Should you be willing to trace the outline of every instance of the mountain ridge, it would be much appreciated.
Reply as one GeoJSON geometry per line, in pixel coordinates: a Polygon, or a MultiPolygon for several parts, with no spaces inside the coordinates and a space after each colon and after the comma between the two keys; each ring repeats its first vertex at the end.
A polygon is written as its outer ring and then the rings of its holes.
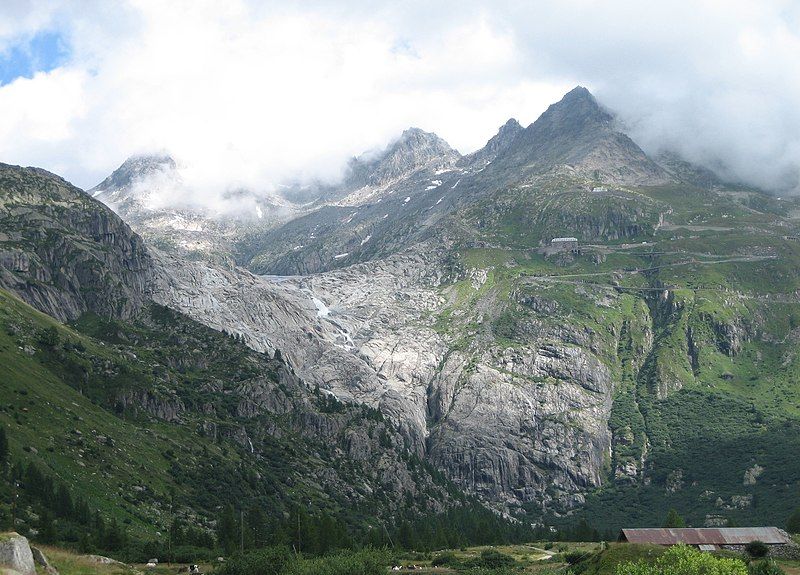
{"type": "MultiPolygon", "coordinates": [[[[800,363],[793,351],[800,314],[796,202],[708,180],[688,166],[671,162],[668,176],[616,127],[614,119],[584,90],[577,90],[525,129],[507,121],[477,160],[461,158],[445,169],[425,154],[386,164],[405,174],[380,189],[380,195],[352,202],[332,201],[265,233],[257,231],[236,246],[237,265],[151,250],[158,274],[151,285],[156,302],[237,339],[256,351],[281,357],[305,384],[325,396],[379,411],[397,432],[409,454],[494,510],[529,521],[567,522],[579,514],[592,513],[595,521],[647,523],[674,505],[695,522],[741,520],[748,515],[771,520],[780,514],[779,506],[798,497],[779,477],[800,477],[796,466],[765,440],[798,424],[800,398],[793,382],[800,363]],[[755,465],[765,468],[763,479],[744,484],[741,478],[755,465]],[[578,241],[565,244],[552,239],[572,236],[578,241]],[[738,438],[747,452],[731,451],[738,438]]],[[[436,141],[423,133],[424,147],[436,141]]]]}

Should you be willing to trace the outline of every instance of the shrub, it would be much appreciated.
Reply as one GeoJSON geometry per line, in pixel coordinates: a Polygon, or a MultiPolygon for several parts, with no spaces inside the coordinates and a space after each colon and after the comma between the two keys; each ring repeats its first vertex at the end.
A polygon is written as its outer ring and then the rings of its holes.
{"type": "Polygon", "coordinates": [[[775,561],[770,559],[771,560],[760,561],[751,563],[748,568],[749,575],[785,575],[785,573],[775,561]]]}
{"type": "Polygon", "coordinates": [[[476,567],[463,571],[459,571],[459,575],[519,575],[520,572],[516,569],[512,567],[504,567],[491,569],[482,567],[476,567]]]}
{"type": "MultiPolygon", "coordinates": [[[[289,565],[283,573],[287,575],[385,575],[390,561],[389,553],[383,550],[366,549],[358,551],[344,551],[336,554],[308,560],[299,560],[289,565]]],[[[261,575],[261,572],[254,572],[247,575],[261,575]]]]}
{"type": "Polygon", "coordinates": [[[446,552],[439,555],[432,560],[431,565],[435,567],[442,566],[448,566],[452,567],[460,564],[459,560],[452,552],[446,552]]]}
{"type": "Polygon", "coordinates": [[[753,558],[761,558],[766,557],[769,551],[769,547],[764,543],[757,540],[749,543],[745,546],[745,550],[748,555],[753,558]]]}
{"type": "Polygon", "coordinates": [[[516,562],[513,557],[493,549],[487,549],[482,551],[479,557],[472,559],[469,563],[469,567],[477,568],[496,569],[515,566],[516,562]]]}
{"type": "Polygon", "coordinates": [[[287,547],[269,547],[260,550],[232,556],[216,570],[216,575],[281,575],[295,558],[287,547]]]}
{"type": "Polygon", "coordinates": [[[797,508],[792,514],[787,521],[786,527],[788,532],[795,534],[800,533],[800,508],[797,508]]]}
{"type": "Polygon", "coordinates": [[[685,521],[683,517],[679,515],[675,509],[670,509],[666,517],[662,527],[667,528],[680,528],[685,527],[685,521]]]}
{"type": "Polygon", "coordinates": [[[570,565],[575,565],[589,558],[592,554],[591,552],[582,550],[574,550],[563,554],[563,560],[570,565]]]}
{"type": "Polygon", "coordinates": [[[619,565],[615,571],[615,575],[748,575],[745,563],[741,560],[714,556],[710,554],[701,552],[685,545],[677,545],[667,550],[656,561],[646,561],[630,562],[619,565]]]}

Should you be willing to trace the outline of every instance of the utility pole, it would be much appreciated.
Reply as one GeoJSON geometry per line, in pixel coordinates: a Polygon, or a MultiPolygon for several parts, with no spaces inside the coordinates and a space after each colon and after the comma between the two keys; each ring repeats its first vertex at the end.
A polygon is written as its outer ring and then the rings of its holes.
{"type": "Polygon", "coordinates": [[[243,554],[244,551],[244,509],[240,510],[240,549],[243,554]]]}
{"type": "Polygon", "coordinates": [[[390,534],[387,528],[385,523],[381,522],[381,524],[386,535],[389,540],[390,543],[393,550],[395,546],[390,534]]]}
{"type": "Polygon", "coordinates": [[[168,567],[170,563],[171,554],[172,526],[172,516],[171,505],[170,508],[170,517],[167,524],[167,543],[168,551],[167,555],[168,567]]]}

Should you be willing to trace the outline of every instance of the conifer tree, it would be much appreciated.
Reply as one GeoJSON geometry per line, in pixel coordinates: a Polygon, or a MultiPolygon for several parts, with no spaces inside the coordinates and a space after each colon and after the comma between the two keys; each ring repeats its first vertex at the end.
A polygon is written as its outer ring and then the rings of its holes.
{"type": "Polygon", "coordinates": [[[685,521],[683,517],[679,515],[675,509],[670,509],[662,526],[662,527],[667,528],[681,528],[685,527],[685,521]]]}
{"type": "Polygon", "coordinates": [[[797,508],[788,519],[786,526],[788,532],[794,534],[800,533],[800,508],[797,508]]]}
{"type": "Polygon", "coordinates": [[[237,549],[239,539],[238,535],[239,531],[234,509],[231,505],[227,505],[223,510],[217,525],[217,536],[218,542],[226,554],[231,554],[237,549]]]}
{"type": "Polygon", "coordinates": [[[4,426],[0,425],[0,465],[5,464],[9,456],[9,446],[5,428],[4,426]]]}

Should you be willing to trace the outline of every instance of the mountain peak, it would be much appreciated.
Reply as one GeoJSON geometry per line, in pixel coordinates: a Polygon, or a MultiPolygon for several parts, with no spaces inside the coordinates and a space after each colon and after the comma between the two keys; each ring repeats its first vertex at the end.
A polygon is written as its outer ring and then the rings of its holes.
{"type": "Polygon", "coordinates": [[[427,132],[419,128],[411,127],[402,132],[401,137],[390,144],[387,150],[390,153],[402,146],[409,146],[415,148],[428,148],[440,151],[446,153],[453,151],[447,142],[436,134],[432,132],[427,132]]]}
{"type": "Polygon", "coordinates": [[[110,175],[90,191],[99,193],[111,189],[117,189],[126,188],[155,174],[173,172],[177,170],[177,165],[175,161],[169,154],[142,154],[130,156],[110,175]]]}
{"type": "Polygon", "coordinates": [[[535,123],[549,122],[563,130],[585,129],[588,125],[610,125],[614,119],[613,115],[600,105],[588,89],[581,86],[577,86],[562,97],[560,101],[551,105],[535,123]]]}
{"type": "Polygon", "coordinates": [[[497,133],[490,141],[494,140],[498,138],[502,138],[515,137],[519,133],[523,131],[524,129],[518,121],[514,118],[510,118],[499,128],[497,133]]]}
{"type": "Polygon", "coordinates": [[[165,203],[181,180],[175,160],[167,154],[143,154],[129,157],[110,175],[87,193],[117,210],[127,214],[133,205],[151,208],[165,203]]]}
{"type": "Polygon", "coordinates": [[[556,107],[583,108],[595,110],[609,114],[597,101],[591,92],[586,88],[582,86],[577,86],[564,95],[560,101],[550,106],[550,108],[556,107]]]}
{"type": "Polygon", "coordinates": [[[486,144],[483,148],[465,157],[464,162],[470,164],[478,163],[481,164],[487,164],[494,160],[497,156],[510,147],[512,143],[524,129],[515,118],[510,118],[506,123],[501,126],[498,131],[486,144]]]}
{"type": "Polygon", "coordinates": [[[562,99],[571,98],[589,98],[594,100],[594,97],[588,89],[582,86],[578,85],[564,95],[562,99]]]}
{"type": "Polygon", "coordinates": [[[460,154],[456,151],[443,139],[434,133],[412,127],[403,131],[399,138],[390,143],[383,151],[367,153],[351,160],[349,167],[350,172],[348,179],[352,185],[359,187],[365,185],[379,185],[425,168],[437,168],[450,167],[460,159],[460,154]]]}
{"type": "Polygon", "coordinates": [[[504,149],[494,154],[505,169],[525,169],[541,172],[564,167],[570,172],[611,183],[632,184],[649,183],[662,183],[668,180],[668,175],[656,164],[627,136],[617,129],[614,115],[602,106],[585,87],[577,86],[564,95],[561,100],[553,104],[532,124],[517,134],[504,149]]]}

